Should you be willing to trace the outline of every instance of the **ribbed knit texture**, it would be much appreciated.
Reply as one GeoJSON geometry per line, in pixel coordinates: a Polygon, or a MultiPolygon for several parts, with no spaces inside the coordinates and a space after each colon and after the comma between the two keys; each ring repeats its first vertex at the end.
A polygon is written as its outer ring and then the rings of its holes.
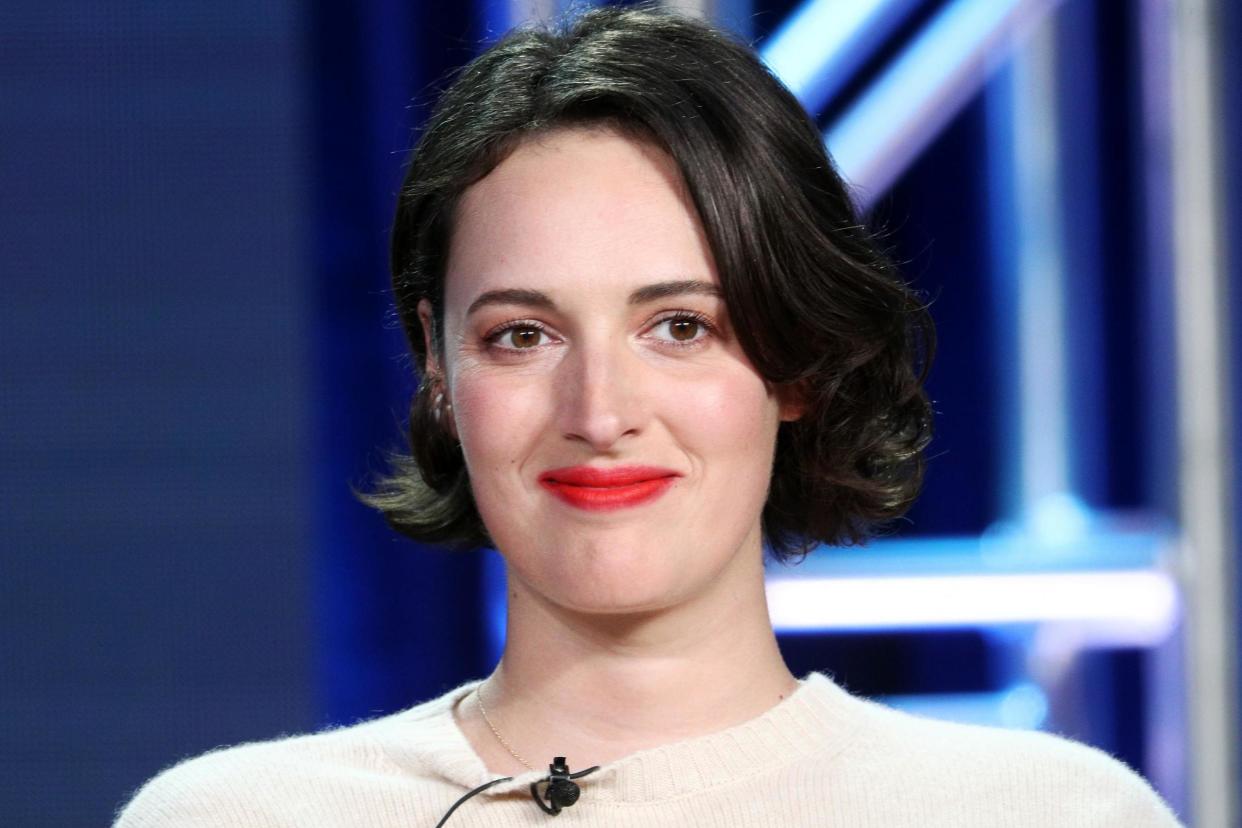
{"type": "MultiPolygon", "coordinates": [[[[1141,777],[1100,751],[1051,735],[962,725],[915,717],[850,695],[822,675],[811,674],[795,693],[756,719],[718,733],[635,753],[580,780],[582,799],[553,819],[531,802],[528,785],[543,775],[533,771],[474,796],[453,813],[445,828],[489,826],[621,826],[747,826],[784,826],[1044,828],[1153,828],[1178,825],[1177,820],[1141,777]]],[[[221,828],[364,826],[371,828],[432,828],[461,795],[492,778],[455,723],[452,707],[476,685],[469,684],[433,701],[387,717],[328,732],[218,750],[170,768],[145,785],[120,815],[115,828],[186,826],[221,828]]],[[[584,767],[586,757],[569,757],[572,770],[584,767]]]]}

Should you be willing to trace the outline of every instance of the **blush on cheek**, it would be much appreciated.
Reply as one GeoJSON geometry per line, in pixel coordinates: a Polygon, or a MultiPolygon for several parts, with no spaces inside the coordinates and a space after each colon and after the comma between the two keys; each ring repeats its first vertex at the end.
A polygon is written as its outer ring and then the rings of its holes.
{"type": "Polygon", "coordinates": [[[540,438],[548,426],[548,396],[530,385],[514,387],[509,383],[487,381],[482,377],[461,378],[453,390],[454,413],[457,432],[473,478],[483,475],[502,474],[512,469],[540,438]]]}
{"type": "Polygon", "coordinates": [[[761,444],[755,442],[773,438],[779,419],[779,405],[768,394],[757,376],[750,375],[734,382],[702,384],[686,399],[692,402],[685,410],[705,437],[710,436],[717,445],[744,448],[761,444]]]}

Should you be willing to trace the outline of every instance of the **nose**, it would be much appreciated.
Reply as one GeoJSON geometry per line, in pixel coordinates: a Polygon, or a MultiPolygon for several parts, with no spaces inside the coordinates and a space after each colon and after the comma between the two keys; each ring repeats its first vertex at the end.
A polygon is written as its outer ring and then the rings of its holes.
{"type": "Polygon", "coordinates": [[[608,452],[627,437],[639,434],[648,412],[641,386],[641,368],[638,357],[622,344],[601,342],[581,345],[562,363],[563,375],[557,378],[557,405],[560,430],[566,439],[586,443],[594,452],[608,452]]]}

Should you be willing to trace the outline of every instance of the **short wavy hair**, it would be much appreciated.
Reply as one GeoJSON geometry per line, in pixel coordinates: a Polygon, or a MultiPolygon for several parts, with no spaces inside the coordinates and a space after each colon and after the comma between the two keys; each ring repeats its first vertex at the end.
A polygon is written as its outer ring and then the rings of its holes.
{"type": "MultiPolygon", "coordinates": [[[[555,27],[515,29],[462,69],[440,98],[411,156],[399,197],[391,236],[391,271],[396,307],[420,372],[427,356],[417,308],[423,298],[433,306],[432,345],[442,353],[445,269],[455,209],[461,195],[530,136],[564,128],[602,126],[657,144],[676,161],[704,228],[718,269],[727,310],[744,352],[772,390],[797,393],[806,413],[779,426],[770,490],[760,520],[769,552],[781,560],[800,557],[816,544],[858,545],[908,508],[922,483],[925,447],[931,435],[931,407],[922,387],[935,340],[927,308],[906,284],[859,218],[812,119],[747,45],[693,18],[649,8],[601,7],[555,27]]],[[[491,545],[472,495],[463,455],[452,432],[436,419],[433,382],[422,381],[411,405],[408,454],[394,454],[390,470],[359,497],[382,512],[395,531],[419,541],[459,547],[491,545]]]]}

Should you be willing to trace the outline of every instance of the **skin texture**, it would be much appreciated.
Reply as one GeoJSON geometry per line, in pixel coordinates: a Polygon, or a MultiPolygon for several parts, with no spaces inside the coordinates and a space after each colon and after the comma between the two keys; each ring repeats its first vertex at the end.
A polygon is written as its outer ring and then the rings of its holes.
{"type": "MultiPolygon", "coordinates": [[[[674,162],[658,148],[604,129],[559,130],[524,142],[492,172],[467,190],[458,208],[446,278],[444,353],[430,357],[426,370],[442,375],[479,511],[507,564],[509,583],[508,639],[503,660],[482,690],[490,716],[511,744],[538,768],[556,754],[570,756],[571,767],[606,762],[639,749],[725,728],[765,712],[795,685],[775,646],[764,600],[760,524],[779,424],[801,413],[772,394],[734,338],[709,247],[674,162]],[[579,465],[607,468],[632,464],[663,467],[679,475],[662,497],[635,507],[603,512],[576,509],[553,496],[538,480],[549,469],[579,465]],[[667,282],[697,282],[697,288],[635,302],[634,291],[667,282]],[[548,302],[514,295],[467,311],[486,293],[516,290],[540,293],[548,302]]],[[[481,720],[473,695],[456,711],[464,732],[491,770],[505,774],[523,770],[481,720]]],[[[429,331],[430,306],[419,309],[429,331]]]]}

